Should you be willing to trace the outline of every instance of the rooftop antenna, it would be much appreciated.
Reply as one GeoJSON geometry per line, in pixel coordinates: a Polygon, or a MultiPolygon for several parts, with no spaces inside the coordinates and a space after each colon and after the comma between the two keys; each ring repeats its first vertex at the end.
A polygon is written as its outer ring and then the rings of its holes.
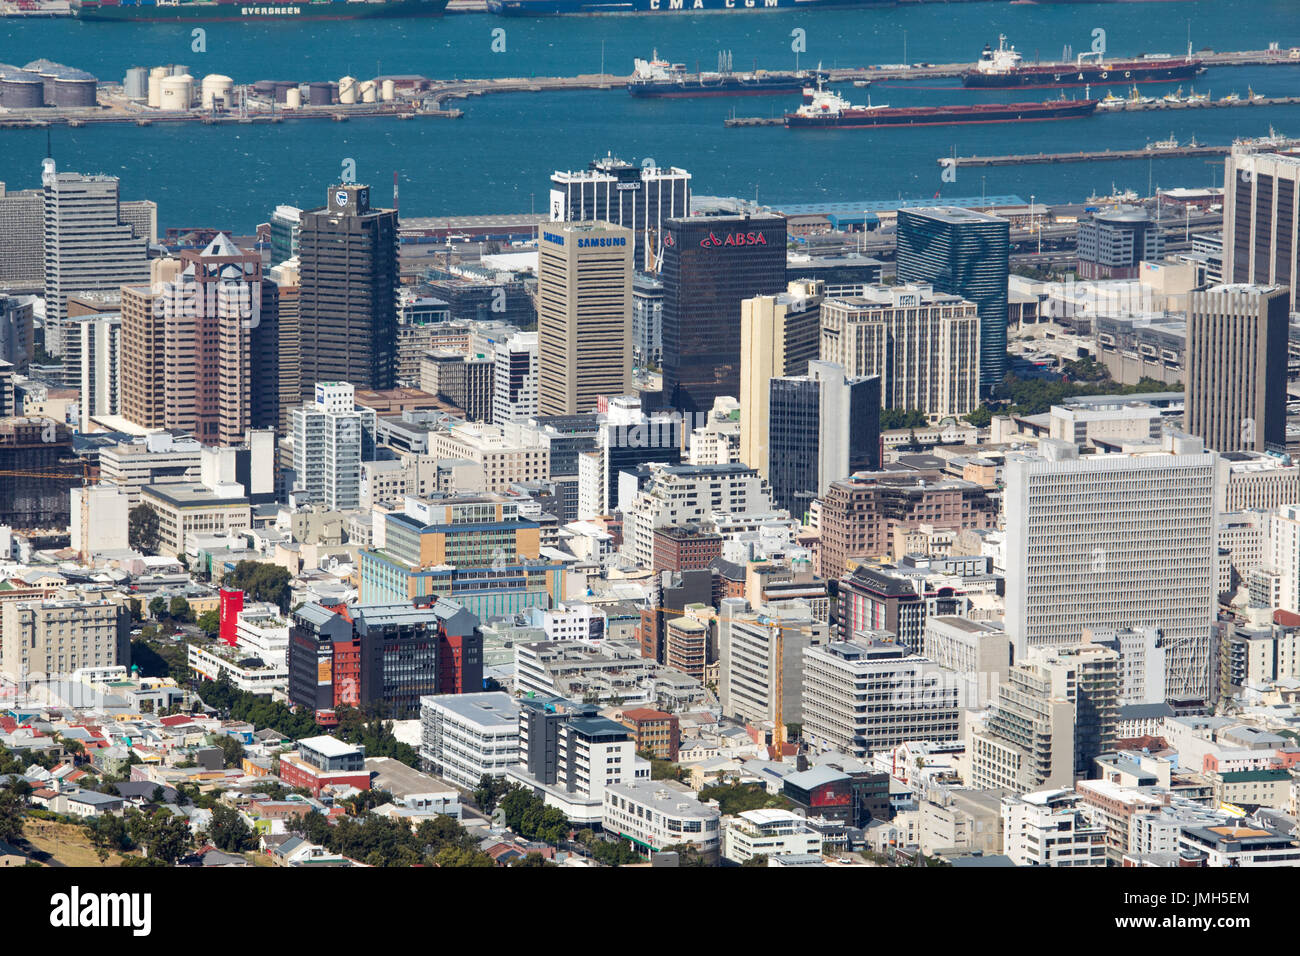
{"type": "Polygon", "coordinates": [[[51,131],[47,126],[47,159],[52,159],[52,138],[51,131]]]}

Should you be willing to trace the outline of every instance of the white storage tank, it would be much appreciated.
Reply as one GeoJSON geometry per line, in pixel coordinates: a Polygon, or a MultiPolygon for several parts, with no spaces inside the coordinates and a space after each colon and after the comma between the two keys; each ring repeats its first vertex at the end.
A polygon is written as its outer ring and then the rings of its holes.
{"type": "Polygon", "coordinates": [[[216,101],[220,101],[225,108],[230,108],[233,103],[234,85],[232,77],[216,74],[211,74],[204,77],[201,87],[201,106],[205,109],[212,109],[216,101]]]}
{"type": "Polygon", "coordinates": [[[395,82],[389,78],[382,81],[382,99],[385,101],[391,101],[395,99],[395,82]]]}
{"type": "Polygon", "coordinates": [[[161,84],[163,79],[171,75],[169,67],[160,66],[152,69],[149,75],[147,91],[147,105],[152,108],[161,108],[161,84]]]}
{"type": "Polygon", "coordinates": [[[343,76],[339,82],[339,100],[340,104],[356,104],[358,92],[357,85],[357,80],[349,76],[343,76]]]}
{"type": "Polygon", "coordinates": [[[187,74],[166,77],[161,80],[161,109],[166,110],[189,110],[194,98],[194,82],[193,77],[187,74]]]}
{"type": "Polygon", "coordinates": [[[375,103],[377,99],[376,84],[370,80],[365,80],[360,85],[361,99],[363,103],[375,103]]]}
{"type": "Polygon", "coordinates": [[[292,87],[287,90],[284,104],[286,109],[297,109],[301,107],[302,103],[302,95],[300,87],[292,87]]]}
{"type": "Polygon", "coordinates": [[[143,67],[131,67],[126,73],[124,85],[124,91],[127,98],[133,101],[147,101],[148,93],[148,83],[149,71],[143,67]]]}

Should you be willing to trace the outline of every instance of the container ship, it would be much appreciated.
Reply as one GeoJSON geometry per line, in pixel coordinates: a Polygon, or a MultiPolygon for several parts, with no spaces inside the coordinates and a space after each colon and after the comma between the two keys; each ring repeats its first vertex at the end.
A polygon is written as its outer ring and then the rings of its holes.
{"type": "Polygon", "coordinates": [[[894,5],[897,0],[486,0],[489,13],[510,17],[582,15],[647,14],[694,14],[716,12],[732,13],[768,10],[783,10],[817,8],[881,7],[894,5]]]}
{"type": "Polygon", "coordinates": [[[784,117],[786,128],[851,128],[949,125],[1056,120],[1088,116],[1096,111],[1099,102],[1094,99],[1017,103],[994,103],[967,105],[927,106],[892,108],[887,105],[854,105],[834,92],[818,89],[810,101],[784,117]]]}
{"type": "Polygon", "coordinates": [[[86,21],[195,22],[210,22],[256,20],[334,20],[442,16],[449,0],[293,0],[142,0],[72,0],[72,13],[86,21]]]}
{"type": "Polygon", "coordinates": [[[756,71],[749,73],[733,73],[730,51],[720,52],[717,72],[687,73],[686,65],[658,59],[656,50],[650,60],[636,59],[634,72],[627,88],[631,96],[645,98],[674,98],[778,94],[802,91],[808,84],[823,78],[827,75],[819,72],[756,71]]]}
{"type": "Polygon", "coordinates": [[[1142,83],[1189,79],[1206,71],[1202,61],[1190,57],[1174,58],[1168,55],[1149,55],[1137,59],[1105,62],[1100,54],[1080,53],[1075,62],[1023,65],[1021,54],[1007,45],[1005,36],[1000,35],[998,49],[986,45],[974,69],[963,72],[962,85],[972,88],[1050,88],[1105,83],[1142,83]]]}

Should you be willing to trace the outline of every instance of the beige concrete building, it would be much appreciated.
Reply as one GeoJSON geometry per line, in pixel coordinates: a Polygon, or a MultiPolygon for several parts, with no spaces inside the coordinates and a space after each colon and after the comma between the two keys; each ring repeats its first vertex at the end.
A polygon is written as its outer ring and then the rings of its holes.
{"type": "Polygon", "coordinates": [[[788,292],[773,296],[761,296],[741,301],[740,461],[758,469],[763,478],[768,478],[768,422],[771,379],[806,375],[809,361],[818,358],[823,282],[804,280],[789,283],[788,292]]]}
{"type": "Polygon", "coordinates": [[[162,314],[161,293],[165,283],[173,281],[179,273],[182,264],[176,259],[166,258],[152,261],[150,265],[150,281],[148,285],[129,285],[121,287],[121,345],[122,415],[129,421],[144,428],[165,428],[164,326],[162,314]]]}
{"type": "Polygon", "coordinates": [[[829,299],[822,303],[820,358],[843,366],[847,376],[880,376],[882,380],[882,408],[920,410],[932,419],[965,415],[978,404],[979,349],[979,322],[977,305],[958,296],[936,292],[931,285],[918,283],[895,286],[868,286],[860,295],[829,299]]]}
{"type": "Polygon", "coordinates": [[[215,490],[198,483],[174,484],[145,486],[141,490],[141,501],[157,513],[159,518],[159,538],[158,553],[176,555],[184,553],[188,538],[195,533],[236,533],[251,528],[251,511],[249,501],[240,485],[224,485],[215,490]]]}
{"type": "Polygon", "coordinates": [[[634,245],[632,230],[602,222],[558,223],[547,224],[540,232],[537,293],[539,350],[538,409],[542,415],[586,413],[595,410],[599,397],[621,395],[632,391],[632,268],[634,245]]]}
{"type": "Polygon", "coordinates": [[[1185,431],[1204,440],[1207,448],[1216,452],[1286,450],[1286,424],[1288,328],[1288,289],[1280,286],[1222,285],[1190,294],[1187,324],[1187,374],[1185,386],[1185,431]]]}
{"type": "Polygon", "coordinates": [[[541,443],[536,431],[511,423],[500,425],[471,422],[447,430],[429,433],[429,453],[433,459],[465,459],[479,466],[483,474],[483,490],[490,492],[505,492],[512,483],[548,479],[550,469],[550,446],[541,443]]]}
{"type": "Polygon", "coordinates": [[[71,673],[80,668],[108,667],[129,663],[129,614],[122,605],[104,600],[51,600],[4,603],[0,608],[6,637],[0,659],[0,669],[8,679],[18,682],[71,673]]]}

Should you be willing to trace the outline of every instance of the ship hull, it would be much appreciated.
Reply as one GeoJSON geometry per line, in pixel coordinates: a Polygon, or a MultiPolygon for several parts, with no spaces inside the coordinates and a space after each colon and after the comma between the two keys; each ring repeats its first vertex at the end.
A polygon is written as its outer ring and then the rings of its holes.
{"type": "Polygon", "coordinates": [[[543,17],[573,15],[696,14],[717,12],[726,13],[819,8],[878,7],[894,5],[897,0],[487,0],[488,11],[498,16],[513,17],[543,17]]]}
{"type": "Polygon", "coordinates": [[[1090,100],[1045,108],[1028,108],[1023,104],[1012,104],[1004,109],[959,109],[926,111],[922,108],[893,110],[884,109],[819,116],[788,114],[784,117],[787,128],[831,129],[879,128],[948,125],[965,125],[995,123],[1016,123],[1067,119],[1093,115],[1098,102],[1090,100]]]}
{"type": "Polygon", "coordinates": [[[962,84],[969,88],[1053,88],[1105,83],[1146,83],[1176,81],[1194,78],[1205,70],[1199,62],[1181,62],[1157,66],[1147,64],[1119,63],[1103,68],[1093,65],[1083,67],[1069,66],[1021,68],[1010,74],[990,74],[968,71],[962,75],[962,84]]]}
{"type": "Polygon", "coordinates": [[[632,96],[638,98],[688,98],[734,96],[774,95],[800,92],[811,81],[804,79],[763,84],[755,83],[746,84],[742,83],[703,85],[697,82],[652,84],[648,83],[629,83],[627,89],[632,96]]]}
{"type": "Polygon", "coordinates": [[[386,2],[347,2],[337,0],[333,2],[303,3],[279,2],[206,3],[107,5],[73,5],[74,15],[81,19],[96,22],[216,22],[282,20],[303,21],[437,17],[443,15],[448,0],[390,0],[386,2]]]}

